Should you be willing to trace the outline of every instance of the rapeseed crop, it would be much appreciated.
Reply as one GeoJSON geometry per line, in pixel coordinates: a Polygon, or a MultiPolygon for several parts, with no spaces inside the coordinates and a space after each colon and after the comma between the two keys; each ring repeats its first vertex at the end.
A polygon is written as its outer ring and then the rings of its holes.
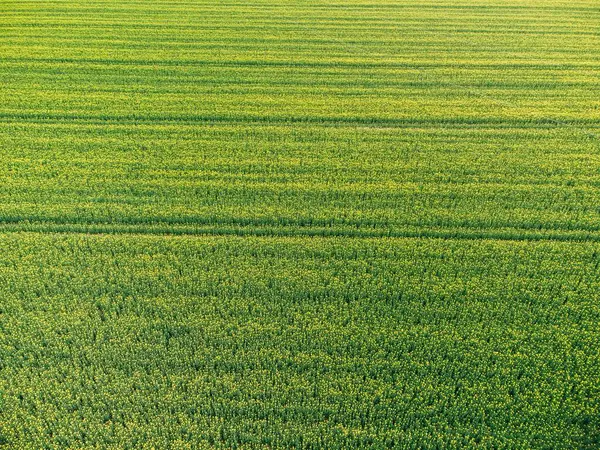
{"type": "Polygon", "coordinates": [[[600,444],[600,57],[598,4],[584,0],[299,1],[252,0],[244,2],[104,0],[4,2],[0,4],[0,447],[17,449],[352,448],[598,448],[600,444]]]}

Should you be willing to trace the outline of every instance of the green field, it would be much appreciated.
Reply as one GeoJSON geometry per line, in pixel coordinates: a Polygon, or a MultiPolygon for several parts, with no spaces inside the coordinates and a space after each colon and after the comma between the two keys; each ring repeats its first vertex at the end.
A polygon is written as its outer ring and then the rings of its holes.
{"type": "Polygon", "coordinates": [[[367,448],[430,449],[600,449],[600,4],[595,0],[397,0],[209,1],[145,0],[37,1],[0,0],[0,448],[29,449],[367,448]]]}

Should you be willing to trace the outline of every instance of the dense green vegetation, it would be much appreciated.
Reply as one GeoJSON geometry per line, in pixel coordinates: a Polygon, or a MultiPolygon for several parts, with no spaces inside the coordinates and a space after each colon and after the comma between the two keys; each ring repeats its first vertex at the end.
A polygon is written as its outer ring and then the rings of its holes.
{"type": "Polygon", "coordinates": [[[521,448],[592,449],[600,447],[600,7],[592,0],[293,1],[3,1],[0,7],[0,449],[129,448],[521,448]]]}

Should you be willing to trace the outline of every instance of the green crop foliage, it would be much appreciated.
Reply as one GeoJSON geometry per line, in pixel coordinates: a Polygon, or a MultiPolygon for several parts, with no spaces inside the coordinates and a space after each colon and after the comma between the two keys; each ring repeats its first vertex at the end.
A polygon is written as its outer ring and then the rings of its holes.
{"type": "Polygon", "coordinates": [[[598,449],[600,444],[600,10],[596,0],[248,0],[92,0],[0,1],[0,449],[350,449],[598,449]]]}

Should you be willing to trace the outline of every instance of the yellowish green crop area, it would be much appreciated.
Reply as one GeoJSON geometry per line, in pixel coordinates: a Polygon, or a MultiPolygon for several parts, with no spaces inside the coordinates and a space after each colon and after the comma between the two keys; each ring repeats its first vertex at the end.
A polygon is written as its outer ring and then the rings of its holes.
{"type": "Polygon", "coordinates": [[[474,448],[596,449],[600,447],[600,5],[594,0],[427,0],[179,1],[175,0],[35,1],[1,0],[0,5],[0,448],[29,449],[367,448],[430,449],[474,448]]]}

